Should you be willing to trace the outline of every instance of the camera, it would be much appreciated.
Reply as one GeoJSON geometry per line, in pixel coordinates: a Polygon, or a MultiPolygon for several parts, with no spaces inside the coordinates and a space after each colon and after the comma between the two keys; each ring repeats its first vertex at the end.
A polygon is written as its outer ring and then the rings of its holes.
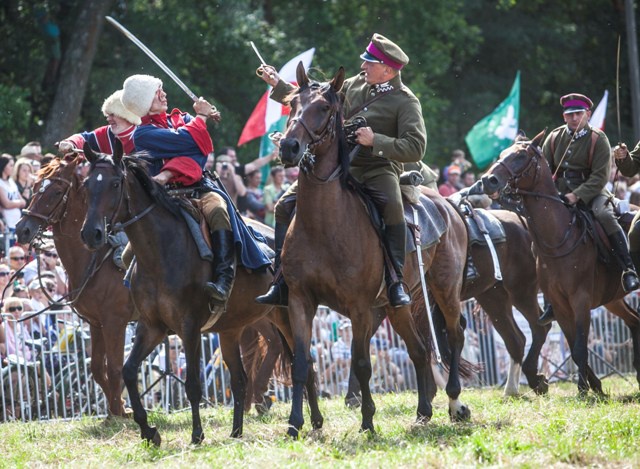
{"type": "Polygon", "coordinates": [[[225,162],[223,162],[221,166],[222,170],[228,170],[229,168],[229,163],[225,162]]]}

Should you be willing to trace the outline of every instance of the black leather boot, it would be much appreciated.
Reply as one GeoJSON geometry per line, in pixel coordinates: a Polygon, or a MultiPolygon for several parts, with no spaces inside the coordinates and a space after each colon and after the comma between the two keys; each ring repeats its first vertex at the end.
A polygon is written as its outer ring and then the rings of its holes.
{"type": "Polygon", "coordinates": [[[637,289],[640,288],[640,280],[637,274],[631,257],[629,253],[626,236],[621,229],[608,237],[612,246],[612,250],[623,271],[621,280],[624,291],[628,293],[637,289]]]}
{"type": "Polygon", "coordinates": [[[211,233],[214,258],[214,277],[215,281],[206,283],[205,290],[212,300],[224,303],[227,301],[230,295],[235,275],[236,260],[233,236],[233,232],[226,230],[216,230],[211,233]]]}
{"type": "Polygon", "coordinates": [[[465,275],[466,281],[471,281],[477,279],[479,275],[472,258],[471,254],[469,254],[467,258],[466,271],[465,275]]]}
{"type": "Polygon", "coordinates": [[[411,303],[411,298],[405,291],[402,281],[406,247],[405,248],[406,234],[406,228],[404,223],[396,225],[387,225],[384,230],[385,244],[398,280],[394,281],[390,272],[385,271],[385,278],[388,289],[388,299],[392,307],[400,307],[411,303]]]}
{"type": "Polygon", "coordinates": [[[275,269],[274,280],[266,294],[255,297],[255,302],[262,304],[280,306],[288,306],[288,287],[282,274],[280,267],[281,261],[280,257],[285,238],[289,225],[287,224],[276,222],[274,236],[275,248],[274,271],[275,269]]]}
{"type": "Polygon", "coordinates": [[[551,304],[546,297],[542,297],[544,298],[544,305],[543,314],[538,318],[537,323],[542,326],[545,326],[552,323],[555,318],[553,309],[551,304]]]}

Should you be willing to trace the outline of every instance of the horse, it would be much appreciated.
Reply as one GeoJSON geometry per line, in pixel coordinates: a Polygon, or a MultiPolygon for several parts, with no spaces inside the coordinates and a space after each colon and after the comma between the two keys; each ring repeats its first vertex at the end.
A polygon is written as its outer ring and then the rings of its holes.
{"type": "Polygon", "coordinates": [[[499,281],[495,279],[493,262],[487,245],[471,244],[471,256],[479,274],[477,278],[466,281],[461,296],[463,300],[475,298],[487,314],[496,330],[503,339],[511,360],[507,381],[504,392],[506,396],[516,396],[519,392],[520,371],[525,374],[529,387],[538,394],[545,394],[548,390],[548,383],[544,375],[538,373],[538,359],[551,325],[540,326],[537,321],[542,312],[538,302],[538,283],[536,279],[536,262],[531,249],[531,239],[527,227],[515,213],[505,210],[491,210],[491,214],[499,220],[505,230],[505,242],[494,244],[503,278],[499,281]],[[526,339],[513,317],[513,305],[521,312],[529,324],[532,336],[532,344],[523,362],[526,339]]]}
{"type": "MultiPolygon", "coordinates": [[[[404,273],[414,300],[411,307],[391,308],[383,291],[384,263],[381,242],[360,198],[347,187],[349,162],[342,122],[340,99],[338,93],[344,81],[344,68],[340,69],[329,83],[310,82],[301,63],[297,67],[298,90],[292,94],[290,119],[281,142],[280,156],[286,166],[301,166],[298,190],[296,212],[286,234],[281,257],[282,272],[289,287],[289,317],[294,334],[294,356],[292,366],[292,402],[288,434],[297,438],[304,421],[302,410],[302,393],[308,370],[311,366],[310,346],[313,317],[319,304],[326,305],[351,319],[353,326],[353,339],[351,369],[359,381],[363,396],[361,430],[374,432],[373,417],[375,409],[369,386],[372,369],[370,361],[370,340],[374,332],[373,326],[384,313],[405,341],[416,370],[419,400],[417,414],[419,421],[428,421],[432,416],[431,402],[427,397],[430,373],[428,343],[411,315],[425,308],[424,302],[416,301],[421,291],[419,267],[415,254],[407,256],[404,273]]],[[[426,278],[443,313],[442,327],[436,327],[435,333],[446,357],[450,359],[450,374],[446,389],[449,399],[449,414],[454,421],[470,418],[469,408],[460,401],[460,354],[464,341],[460,301],[461,282],[467,248],[466,228],[456,211],[439,195],[434,201],[448,228],[437,243],[422,253],[427,271],[426,278]]]]}
{"type": "MultiPolygon", "coordinates": [[[[129,238],[136,260],[130,274],[130,291],[140,317],[132,350],[123,368],[123,378],[130,397],[135,421],[140,426],[142,438],[157,445],[162,442],[157,428],[149,426],[146,412],[141,403],[137,382],[137,374],[142,361],[169,332],[175,333],[182,339],[187,366],[186,393],[191,405],[192,421],[191,443],[200,444],[204,438],[199,409],[202,394],[200,374],[200,335],[211,316],[209,299],[203,287],[213,274],[211,262],[201,259],[195,242],[190,242],[191,234],[180,212],[179,203],[149,176],[146,163],[135,155],[123,156],[119,146],[112,157],[95,154],[85,145],[85,156],[92,164],[84,184],[87,193],[88,207],[81,233],[83,243],[91,250],[99,249],[105,243],[110,227],[121,226],[129,238]]],[[[246,375],[241,359],[239,339],[246,327],[267,316],[276,324],[291,347],[293,343],[288,319],[282,310],[255,304],[253,298],[269,287],[273,275],[265,271],[251,271],[239,266],[226,310],[212,327],[205,330],[219,333],[221,349],[231,376],[231,387],[234,398],[232,437],[242,436],[246,386],[246,375]]],[[[315,375],[312,370],[308,373],[307,392],[315,428],[321,428],[323,419],[318,407],[314,383],[315,375]]]]}
{"type": "Polygon", "coordinates": [[[640,316],[622,299],[625,295],[620,281],[621,271],[616,262],[599,262],[596,242],[589,232],[586,221],[577,208],[567,205],[559,196],[553,180],[551,170],[540,149],[545,134],[544,130],[531,141],[519,140],[502,152],[499,159],[482,177],[483,191],[494,198],[499,197],[522,213],[527,220],[537,259],[537,276],[542,290],[553,306],[555,316],[568,342],[572,357],[578,368],[578,389],[580,394],[586,394],[590,389],[599,395],[604,395],[601,382],[588,364],[588,341],[590,326],[590,310],[602,305],[622,319],[630,330],[634,352],[633,362],[637,379],[640,385],[640,316]]]}
{"type": "Polygon", "coordinates": [[[125,330],[128,322],[136,318],[135,308],[127,289],[122,284],[123,274],[110,259],[114,249],[105,246],[94,252],[83,249],[80,234],[80,228],[86,212],[86,201],[82,188],[82,180],[77,170],[84,159],[79,156],[68,162],[56,158],[42,169],[34,188],[34,195],[23,216],[16,226],[16,233],[19,244],[29,244],[44,228],[51,226],[55,245],[68,276],[70,301],[83,319],[89,323],[91,339],[91,374],[105,394],[108,405],[108,414],[114,416],[125,416],[125,410],[122,398],[122,370],[124,355],[125,330]]]}

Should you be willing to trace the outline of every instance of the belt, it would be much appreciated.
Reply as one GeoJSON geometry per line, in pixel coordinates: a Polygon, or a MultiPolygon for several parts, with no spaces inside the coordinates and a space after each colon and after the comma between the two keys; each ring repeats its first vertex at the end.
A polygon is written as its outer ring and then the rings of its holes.
{"type": "Polygon", "coordinates": [[[589,178],[590,172],[589,170],[565,170],[560,173],[560,177],[562,177],[566,179],[580,179],[584,181],[585,180],[589,178]]]}

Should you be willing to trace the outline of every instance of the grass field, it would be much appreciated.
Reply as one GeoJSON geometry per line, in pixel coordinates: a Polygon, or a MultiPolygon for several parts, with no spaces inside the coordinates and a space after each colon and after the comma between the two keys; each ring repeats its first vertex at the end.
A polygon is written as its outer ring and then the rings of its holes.
{"type": "Polygon", "coordinates": [[[323,400],[320,404],[326,423],[321,431],[311,431],[308,412],[300,440],[294,441],[286,437],[289,404],[275,404],[269,417],[258,417],[253,410],[245,419],[244,436],[240,439],[229,439],[232,415],[229,408],[206,409],[202,412],[205,440],[201,446],[189,444],[191,428],[190,412],[172,414],[152,413],[149,418],[159,429],[163,439],[161,448],[151,447],[141,442],[137,425],[132,420],[116,419],[108,421],[89,419],[74,422],[14,423],[0,425],[0,467],[32,467],[45,466],[86,467],[143,466],[255,468],[270,469],[285,467],[466,467],[474,466],[531,467],[557,466],[640,467],[640,395],[634,379],[629,376],[628,381],[616,377],[602,381],[609,398],[601,401],[592,396],[578,398],[576,386],[570,383],[552,384],[548,396],[540,397],[530,393],[516,399],[504,399],[499,389],[464,390],[463,401],[471,407],[472,417],[469,423],[450,423],[447,413],[447,397],[440,391],[434,402],[434,417],[429,424],[414,425],[417,398],[413,393],[377,395],[376,435],[359,432],[360,412],[345,408],[342,399],[323,400]]]}

